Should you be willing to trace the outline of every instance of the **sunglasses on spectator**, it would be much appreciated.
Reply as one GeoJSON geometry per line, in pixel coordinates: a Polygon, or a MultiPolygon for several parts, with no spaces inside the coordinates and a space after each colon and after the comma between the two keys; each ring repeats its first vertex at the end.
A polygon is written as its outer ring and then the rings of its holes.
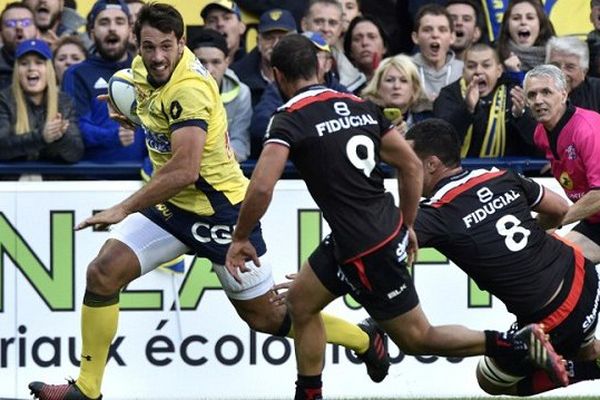
{"type": "Polygon", "coordinates": [[[21,19],[8,19],[3,22],[4,26],[8,28],[14,28],[18,26],[20,26],[24,28],[31,26],[33,23],[33,19],[31,18],[23,18],[21,19]]]}

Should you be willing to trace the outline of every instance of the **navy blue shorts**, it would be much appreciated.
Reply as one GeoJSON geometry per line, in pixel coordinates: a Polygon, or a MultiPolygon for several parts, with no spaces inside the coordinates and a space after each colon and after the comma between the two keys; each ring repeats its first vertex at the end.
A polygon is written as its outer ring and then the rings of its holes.
{"type": "MultiPolygon", "coordinates": [[[[212,216],[202,216],[182,209],[170,203],[166,202],[139,211],[145,216],[192,249],[192,254],[208,259],[217,264],[224,265],[227,251],[231,241],[231,236],[237,221],[240,208],[240,203],[227,208],[222,208],[212,216]]],[[[254,246],[259,257],[266,253],[266,246],[262,236],[260,222],[253,230],[250,237],[250,241],[254,246]]]]}

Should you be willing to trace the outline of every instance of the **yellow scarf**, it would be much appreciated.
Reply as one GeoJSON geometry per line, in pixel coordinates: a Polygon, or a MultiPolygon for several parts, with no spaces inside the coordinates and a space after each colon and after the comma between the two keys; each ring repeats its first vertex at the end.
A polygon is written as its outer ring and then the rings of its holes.
{"type": "MultiPolygon", "coordinates": [[[[496,157],[504,156],[506,144],[506,108],[507,90],[506,85],[501,85],[495,90],[489,113],[486,130],[479,156],[483,158],[496,157]]],[[[468,128],[461,150],[461,158],[465,158],[468,153],[471,144],[473,129],[473,123],[468,128]]],[[[460,88],[463,99],[465,98],[467,89],[467,84],[463,77],[460,80],[460,88]]]]}

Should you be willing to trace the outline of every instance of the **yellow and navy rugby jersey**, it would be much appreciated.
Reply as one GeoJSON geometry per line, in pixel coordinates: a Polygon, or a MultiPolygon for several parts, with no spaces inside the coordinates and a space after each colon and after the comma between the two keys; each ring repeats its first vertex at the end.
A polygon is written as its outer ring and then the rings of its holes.
{"type": "Polygon", "coordinates": [[[201,161],[199,160],[197,181],[173,197],[169,201],[181,208],[202,215],[213,215],[219,208],[241,202],[244,197],[248,182],[241,170],[230,147],[227,131],[226,113],[215,81],[187,47],[169,81],[160,87],[154,87],[148,82],[146,70],[140,55],[133,60],[132,67],[136,90],[137,112],[146,133],[146,142],[154,171],[158,171],[172,156],[171,145],[171,134],[179,128],[186,126],[197,126],[206,131],[206,140],[201,161]]]}

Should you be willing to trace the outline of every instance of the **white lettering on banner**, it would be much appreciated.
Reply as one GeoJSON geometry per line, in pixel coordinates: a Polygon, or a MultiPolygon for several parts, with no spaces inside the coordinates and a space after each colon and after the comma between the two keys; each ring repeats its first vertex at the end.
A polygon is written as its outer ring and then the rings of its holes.
{"type": "Polygon", "coordinates": [[[369,114],[360,114],[362,115],[357,115],[342,117],[335,119],[330,120],[317,124],[315,127],[320,137],[325,134],[334,133],[339,131],[343,129],[348,129],[352,127],[357,127],[369,125],[378,125],[377,121],[369,114]]]}
{"type": "MultiPolygon", "coordinates": [[[[164,367],[174,362],[174,357],[178,356],[183,363],[192,366],[199,366],[209,363],[229,366],[240,364],[252,365],[258,363],[258,355],[262,356],[261,360],[273,365],[279,365],[287,361],[292,354],[292,347],[287,339],[273,336],[267,338],[261,347],[256,343],[257,332],[249,331],[250,337],[249,343],[244,339],[233,334],[226,334],[217,338],[196,334],[187,336],[177,343],[171,337],[161,334],[153,336],[146,343],[144,352],[147,362],[153,366],[164,367]],[[279,356],[273,350],[273,345],[278,343],[283,347],[283,353],[279,356]],[[202,355],[198,356],[198,348],[203,348],[202,355]],[[233,353],[227,350],[229,346],[235,349],[233,353]],[[246,353],[252,354],[248,359],[244,357],[246,353]]],[[[80,358],[77,352],[79,337],[42,336],[37,338],[29,338],[27,326],[21,325],[18,329],[18,337],[0,337],[0,370],[14,367],[27,368],[38,366],[43,368],[60,366],[68,359],[69,364],[76,367],[80,366],[80,358]]],[[[119,336],[114,339],[109,352],[108,363],[116,362],[116,366],[125,366],[130,363],[120,352],[121,347],[131,346],[132,339],[139,343],[139,337],[129,337],[129,343],[125,343],[127,337],[119,336]]],[[[158,325],[163,327],[167,320],[161,320],[158,325]]]]}
{"type": "Polygon", "coordinates": [[[496,211],[501,209],[507,206],[521,196],[520,193],[511,190],[504,193],[492,200],[487,202],[481,207],[463,217],[463,221],[466,227],[469,228],[474,224],[476,224],[486,219],[488,215],[493,215],[496,211]]]}
{"type": "MultiPolygon", "coordinates": [[[[17,367],[11,363],[17,360],[18,368],[28,368],[34,365],[45,368],[55,366],[60,366],[67,355],[71,365],[76,366],[80,366],[80,359],[76,349],[76,338],[71,336],[70,337],[52,336],[43,336],[39,337],[34,340],[26,335],[28,329],[24,324],[18,327],[18,337],[0,337],[0,370],[17,367]]],[[[126,364],[119,352],[119,348],[123,343],[125,337],[121,336],[117,336],[113,341],[109,350],[108,358],[108,362],[114,361],[119,366],[125,366],[126,364]]],[[[90,357],[83,354],[82,357],[90,357]]]]}
{"type": "MultiPolygon", "coordinates": [[[[217,365],[232,366],[240,364],[245,365],[255,365],[261,361],[273,365],[280,365],[291,359],[293,350],[290,338],[262,335],[265,339],[260,346],[257,331],[247,330],[247,338],[231,333],[216,337],[200,334],[193,334],[185,337],[178,341],[166,335],[158,334],[145,341],[144,349],[145,361],[154,367],[164,367],[174,363],[176,356],[188,366],[217,365]]],[[[77,352],[80,338],[72,336],[42,336],[34,339],[27,335],[27,327],[22,325],[18,329],[19,333],[18,337],[0,338],[0,370],[17,367],[12,363],[17,362],[19,368],[29,368],[36,366],[44,368],[61,366],[67,358],[69,364],[76,367],[80,366],[80,357],[77,352]]],[[[132,362],[120,353],[121,347],[131,346],[133,341],[140,343],[140,336],[116,336],[109,351],[108,363],[118,366],[125,366],[132,362]]],[[[405,354],[396,348],[392,349],[392,364],[398,364],[405,360],[405,354]]],[[[344,362],[339,353],[338,348],[329,357],[329,361],[334,365],[344,362]]],[[[353,364],[362,363],[351,350],[345,352],[346,360],[353,364]]],[[[416,361],[429,364],[440,357],[415,357],[416,361]]],[[[400,293],[406,289],[406,283],[394,292],[400,293]]],[[[460,362],[463,358],[452,358],[452,362],[460,362]]],[[[164,324],[167,320],[160,320],[158,326],[164,324]]],[[[81,355],[85,358],[91,356],[81,355]]]]}
{"type": "MultiPolygon", "coordinates": [[[[261,400],[267,398],[289,398],[296,372],[291,341],[251,332],[235,311],[220,288],[217,277],[207,260],[193,261],[188,255],[185,274],[171,274],[160,268],[133,281],[121,297],[119,325],[114,349],[104,377],[102,392],[106,399],[175,400],[186,398],[261,400]],[[256,381],[267,378],[269,383],[256,388],[256,381]],[[180,312],[174,306],[176,297],[180,300],[180,312]]],[[[72,213],[75,223],[122,200],[141,187],[139,182],[52,182],[0,182],[0,215],[10,223],[3,225],[0,217],[0,286],[3,290],[0,298],[0,398],[28,398],[27,382],[38,380],[61,384],[65,375],[77,376],[81,349],[79,332],[81,299],[85,288],[86,268],[110,233],[88,229],[74,233],[71,226],[52,227],[50,215],[58,211],[72,213]],[[45,299],[62,292],[72,293],[74,306],[58,310],[62,303],[45,299]],[[72,237],[73,247],[51,246],[64,241],[72,237]],[[30,260],[38,260],[39,268],[32,272],[30,260]],[[16,231],[7,242],[7,229],[16,231]],[[22,258],[28,250],[32,255],[22,258]]],[[[327,396],[346,399],[470,397],[483,396],[474,374],[478,359],[451,359],[427,356],[419,357],[406,356],[390,343],[393,364],[384,385],[373,385],[351,351],[328,345],[324,375],[327,396]],[[399,386],[411,391],[398,391],[399,386]]],[[[432,324],[462,324],[478,329],[502,329],[514,320],[499,301],[492,302],[489,308],[471,308],[465,274],[451,263],[439,261],[425,263],[422,258],[413,268],[413,281],[432,324]]],[[[286,274],[295,272],[307,254],[298,250],[303,233],[298,218],[301,211],[318,209],[302,181],[282,181],[277,184],[271,205],[261,223],[275,282],[283,282],[286,274]]],[[[326,311],[353,323],[366,317],[365,310],[349,308],[341,299],[333,302],[326,311]]],[[[199,226],[196,234],[204,240],[226,240],[231,228],[199,226]]],[[[583,383],[562,389],[555,394],[566,397],[594,393],[594,387],[583,383]]],[[[322,220],[314,227],[319,240],[330,232],[327,223],[322,220]]],[[[553,178],[536,180],[559,193],[564,193],[553,178]]],[[[397,192],[396,180],[385,181],[388,191],[397,192]]]]}

